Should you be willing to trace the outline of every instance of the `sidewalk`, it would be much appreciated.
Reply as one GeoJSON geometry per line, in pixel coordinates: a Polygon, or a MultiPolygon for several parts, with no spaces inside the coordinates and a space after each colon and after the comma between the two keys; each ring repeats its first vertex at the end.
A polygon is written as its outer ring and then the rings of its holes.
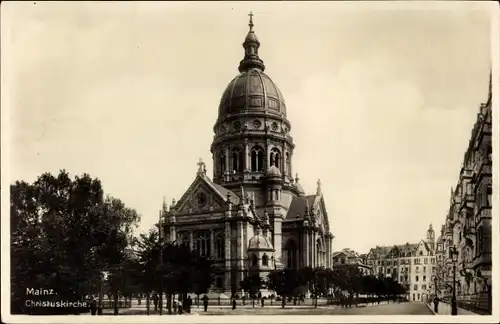
{"type": "MultiPolygon", "coordinates": [[[[441,301],[438,305],[438,313],[434,313],[434,304],[428,305],[430,304],[425,303],[430,310],[431,310],[434,315],[451,315],[451,308],[452,310],[451,304],[446,303],[441,301]]],[[[457,315],[480,315],[475,313],[461,308],[457,308],[457,315]]]]}

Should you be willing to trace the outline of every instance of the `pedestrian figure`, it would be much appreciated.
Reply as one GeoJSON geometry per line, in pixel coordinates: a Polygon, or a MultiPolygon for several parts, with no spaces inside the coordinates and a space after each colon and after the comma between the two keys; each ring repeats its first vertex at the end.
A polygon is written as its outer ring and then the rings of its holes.
{"type": "Polygon", "coordinates": [[[179,298],[178,303],[178,314],[182,314],[183,312],[183,304],[179,298]]]}
{"type": "Polygon", "coordinates": [[[97,303],[94,297],[92,295],[90,303],[90,307],[91,315],[96,315],[97,309],[97,303]]]}
{"type": "MultiPolygon", "coordinates": [[[[204,311],[207,312],[208,304],[209,299],[207,295],[205,294],[203,297],[203,299],[204,311]]],[[[219,296],[219,300],[220,302],[220,298],[219,296]]]]}
{"type": "Polygon", "coordinates": [[[174,313],[177,313],[177,309],[178,305],[177,306],[177,301],[174,301],[173,303],[173,307],[174,313]]]}
{"type": "Polygon", "coordinates": [[[236,300],[237,299],[233,298],[232,305],[232,309],[235,310],[236,308],[236,300]]]}
{"type": "Polygon", "coordinates": [[[158,309],[159,298],[157,294],[155,294],[154,293],[153,298],[154,308],[156,312],[158,309]]]}
{"type": "Polygon", "coordinates": [[[437,313],[438,313],[439,297],[436,295],[434,299],[434,312],[437,313]]]}
{"type": "Polygon", "coordinates": [[[261,307],[264,307],[264,299],[262,296],[261,301],[261,307]]]}
{"type": "Polygon", "coordinates": [[[192,300],[190,296],[189,295],[187,299],[187,303],[186,307],[187,313],[190,313],[191,308],[192,304],[192,300]]]}

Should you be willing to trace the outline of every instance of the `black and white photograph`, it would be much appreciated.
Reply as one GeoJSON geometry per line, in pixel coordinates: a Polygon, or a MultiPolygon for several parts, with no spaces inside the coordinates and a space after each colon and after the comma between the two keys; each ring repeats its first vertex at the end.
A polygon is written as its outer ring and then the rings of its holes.
{"type": "Polygon", "coordinates": [[[1,5],[1,135],[2,321],[7,323],[36,322],[42,323],[225,322],[458,322],[499,322],[499,204],[498,177],[500,66],[500,9],[497,1],[206,1],[166,2],[116,1],[6,1],[1,5]]]}

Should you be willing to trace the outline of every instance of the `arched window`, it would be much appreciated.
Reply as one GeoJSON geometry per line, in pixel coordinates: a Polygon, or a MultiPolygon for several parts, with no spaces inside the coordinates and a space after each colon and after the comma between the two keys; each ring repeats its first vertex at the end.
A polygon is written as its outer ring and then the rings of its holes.
{"type": "Polygon", "coordinates": [[[262,265],[264,266],[268,266],[268,257],[265,253],[262,258],[262,265]]]}
{"type": "Polygon", "coordinates": [[[421,257],[423,255],[423,251],[420,251],[419,254],[421,257]]]}
{"type": "Polygon", "coordinates": [[[198,231],[200,232],[196,232],[196,235],[194,241],[194,250],[198,252],[201,256],[208,257],[210,257],[210,233],[207,231],[198,231]]]}
{"type": "Polygon", "coordinates": [[[321,262],[322,248],[320,239],[317,239],[316,244],[316,262],[315,266],[317,266],[321,265],[321,262]]]}
{"type": "Polygon", "coordinates": [[[184,246],[189,247],[190,245],[190,240],[189,235],[188,233],[184,233],[182,234],[181,235],[181,244],[184,246]]]}
{"type": "Polygon", "coordinates": [[[225,257],[225,246],[224,233],[221,232],[216,235],[216,255],[217,259],[224,259],[225,257]]]}
{"type": "Polygon", "coordinates": [[[270,166],[276,166],[276,167],[281,169],[280,166],[281,158],[281,154],[278,148],[277,149],[276,147],[272,149],[270,155],[270,166]]]}
{"type": "Polygon", "coordinates": [[[258,259],[256,255],[254,254],[252,254],[251,259],[251,265],[254,267],[258,266],[258,259]]]}
{"type": "Polygon", "coordinates": [[[291,176],[291,166],[290,153],[288,152],[286,152],[285,157],[286,163],[286,167],[285,165],[286,169],[286,175],[291,176]]]}
{"type": "Polygon", "coordinates": [[[286,263],[288,268],[297,268],[296,257],[297,245],[296,247],[295,240],[291,238],[287,241],[285,247],[286,263]]]}
{"type": "Polygon", "coordinates": [[[216,287],[219,288],[223,288],[223,281],[221,277],[216,277],[216,287]]]}
{"type": "Polygon", "coordinates": [[[226,170],[226,157],[225,153],[220,153],[219,156],[219,160],[220,174],[223,176],[226,170]]]}
{"type": "Polygon", "coordinates": [[[263,149],[257,146],[252,148],[251,153],[251,170],[254,171],[263,171],[264,167],[263,163],[264,161],[264,154],[263,149]]]}
{"type": "Polygon", "coordinates": [[[232,171],[240,172],[243,171],[243,152],[240,148],[236,148],[232,150],[232,155],[231,153],[232,159],[232,171]]]}

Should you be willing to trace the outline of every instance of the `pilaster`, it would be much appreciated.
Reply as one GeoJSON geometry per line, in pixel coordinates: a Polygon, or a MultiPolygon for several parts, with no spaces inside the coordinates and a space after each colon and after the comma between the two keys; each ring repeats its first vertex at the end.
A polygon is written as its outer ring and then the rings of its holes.
{"type": "Polygon", "coordinates": [[[171,225],[169,228],[169,242],[173,242],[176,241],[176,236],[175,225],[171,225]]]}
{"type": "Polygon", "coordinates": [[[250,156],[249,149],[248,140],[245,140],[244,145],[244,163],[243,170],[246,171],[250,170],[250,162],[249,164],[250,156]]]}
{"type": "Polygon", "coordinates": [[[231,291],[231,257],[232,259],[231,252],[231,225],[229,220],[228,218],[225,222],[224,232],[225,246],[224,245],[225,251],[225,266],[224,287],[225,291],[231,291]]]}
{"type": "Polygon", "coordinates": [[[210,229],[210,257],[211,259],[215,259],[216,257],[215,244],[214,229],[210,229]]]}
{"type": "Polygon", "coordinates": [[[193,239],[194,234],[192,230],[189,232],[190,238],[190,250],[193,250],[194,246],[194,237],[193,239]]]}

